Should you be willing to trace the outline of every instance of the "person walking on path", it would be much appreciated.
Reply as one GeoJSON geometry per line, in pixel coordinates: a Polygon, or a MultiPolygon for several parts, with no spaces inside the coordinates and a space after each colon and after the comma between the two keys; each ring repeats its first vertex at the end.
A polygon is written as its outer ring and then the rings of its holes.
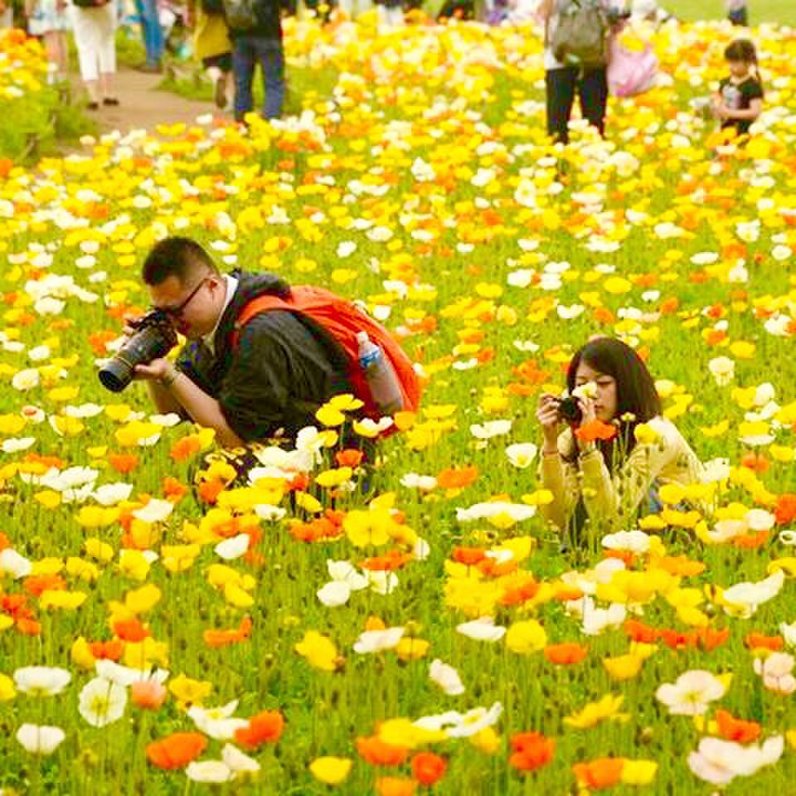
{"type": "Polygon", "coordinates": [[[142,38],[145,49],[145,62],[136,68],[140,71],[151,73],[160,73],[162,69],[161,62],[165,46],[165,39],[160,22],[157,0],[135,0],[136,10],[140,21],[142,38]]]}
{"type": "Polygon", "coordinates": [[[250,5],[254,15],[244,24],[236,25],[235,18],[226,4],[229,33],[233,43],[233,66],[235,85],[234,113],[236,121],[243,122],[246,114],[253,110],[253,82],[256,65],[260,64],[265,94],[262,114],[266,120],[281,117],[285,95],[284,54],[280,4],[278,0],[252,0],[250,5]]]}
{"type": "MultiPolygon", "coordinates": [[[[96,0],[94,5],[79,5],[73,1],[69,11],[78,57],[81,77],[89,97],[88,109],[97,110],[100,104],[114,106],[120,104],[113,91],[114,76],[116,71],[116,49],[115,45],[116,13],[115,4],[106,0],[96,0]]],[[[83,4],[87,0],[79,0],[83,4]]]]}
{"type": "Polygon", "coordinates": [[[188,27],[193,29],[193,53],[195,58],[201,62],[214,86],[214,102],[219,109],[225,108],[228,103],[230,77],[233,67],[232,46],[221,0],[189,0],[186,7],[187,15],[186,21],[188,27]]]}

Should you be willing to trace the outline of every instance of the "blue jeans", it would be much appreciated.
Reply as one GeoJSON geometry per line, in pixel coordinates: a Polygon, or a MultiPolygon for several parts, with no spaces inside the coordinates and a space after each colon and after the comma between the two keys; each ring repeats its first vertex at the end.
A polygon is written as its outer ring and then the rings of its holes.
{"type": "Polygon", "coordinates": [[[162,29],[160,24],[157,6],[157,0],[135,0],[135,6],[141,22],[142,35],[146,53],[146,63],[151,66],[159,65],[163,54],[165,44],[162,29]]]}
{"type": "Polygon", "coordinates": [[[233,51],[233,66],[235,85],[235,95],[234,108],[236,120],[241,121],[246,114],[254,108],[252,88],[256,62],[260,63],[265,94],[263,116],[268,119],[277,118],[281,115],[285,96],[284,65],[284,53],[281,39],[271,39],[250,35],[239,35],[234,38],[233,51]]]}

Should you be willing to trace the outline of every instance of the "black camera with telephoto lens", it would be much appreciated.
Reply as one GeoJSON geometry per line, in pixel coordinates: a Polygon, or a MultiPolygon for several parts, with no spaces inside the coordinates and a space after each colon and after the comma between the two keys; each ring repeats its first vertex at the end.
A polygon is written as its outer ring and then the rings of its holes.
{"type": "Polygon", "coordinates": [[[133,379],[135,366],[148,363],[167,354],[177,343],[177,335],[167,314],[161,310],[155,309],[129,324],[135,331],[113,357],[107,361],[99,371],[99,378],[104,387],[113,392],[120,392],[126,388],[133,379]]]}
{"type": "Polygon", "coordinates": [[[557,408],[559,419],[570,424],[579,424],[583,418],[582,411],[577,399],[572,396],[568,396],[557,400],[557,408]]]}

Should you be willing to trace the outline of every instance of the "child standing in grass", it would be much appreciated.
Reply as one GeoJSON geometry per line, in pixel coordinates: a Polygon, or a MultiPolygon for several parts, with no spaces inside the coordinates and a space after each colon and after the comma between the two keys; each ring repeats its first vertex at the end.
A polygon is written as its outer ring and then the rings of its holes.
{"type": "Polygon", "coordinates": [[[759,73],[756,50],[753,43],[746,39],[739,39],[732,42],[726,49],[724,55],[729,67],[730,75],[721,81],[718,91],[712,98],[713,113],[721,122],[722,129],[735,128],[737,135],[748,134],[751,124],[760,116],[764,93],[759,73]]]}

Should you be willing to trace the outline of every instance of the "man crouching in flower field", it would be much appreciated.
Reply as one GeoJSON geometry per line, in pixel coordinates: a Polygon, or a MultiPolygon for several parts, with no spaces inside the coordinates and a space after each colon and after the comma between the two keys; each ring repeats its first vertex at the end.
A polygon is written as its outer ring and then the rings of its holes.
{"type": "Polygon", "coordinates": [[[158,243],[147,256],[141,273],[154,306],[187,341],[174,364],[162,356],[134,367],[135,378],[146,380],[158,412],[174,412],[216,432],[218,442],[228,448],[241,447],[246,443],[282,435],[293,436],[302,428],[313,423],[316,410],[334,394],[350,392],[344,358],[317,328],[291,312],[277,309],[260,313],[240,330],[237,322],[244,307],[253,299],[266,294],[285,300],[291,293],[286,283],[272,274],[251,274],[241,271],[222,275],[207,252],[193,240],[174,236],[158,243]]]}

